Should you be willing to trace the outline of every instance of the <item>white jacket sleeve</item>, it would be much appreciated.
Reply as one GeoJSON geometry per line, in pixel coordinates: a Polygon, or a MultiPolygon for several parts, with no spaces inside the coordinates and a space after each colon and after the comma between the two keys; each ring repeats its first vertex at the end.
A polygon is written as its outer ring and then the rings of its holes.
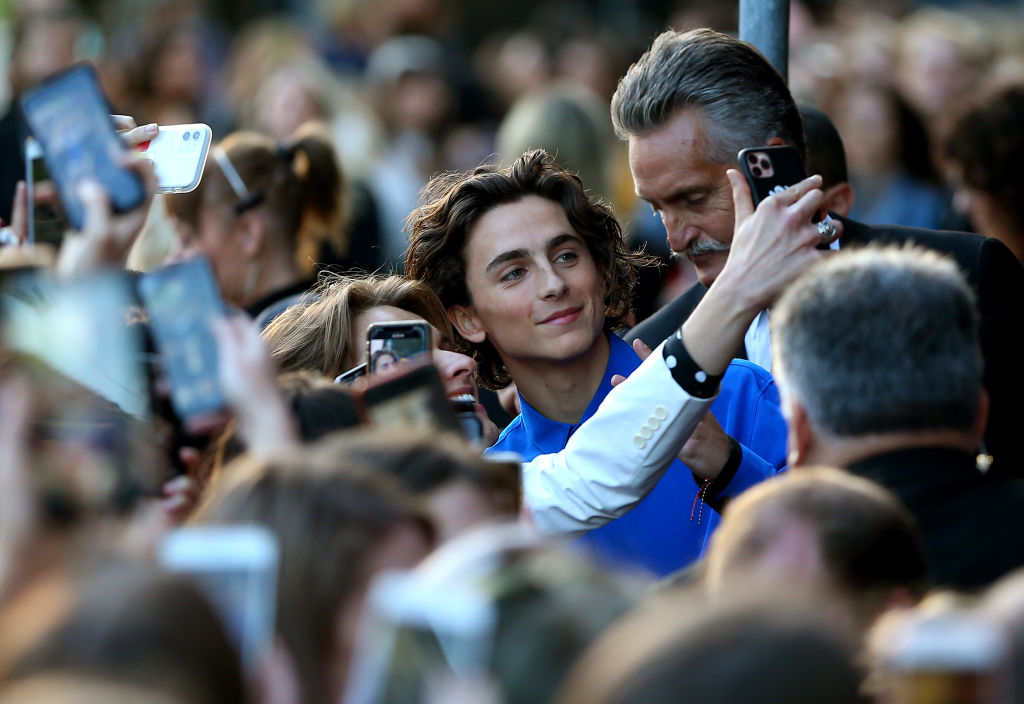
{"type": "Polygon", "coordinates": [[[592,417],[578,428],[562,451],[537,457],[523,466],[524,509],[541,535],[571,537],[600,526],[626,513],[652,490],[715,399],[696,398],[684,391],[671,375],[659,346],[626,381],[613,388],[592,417]]]}

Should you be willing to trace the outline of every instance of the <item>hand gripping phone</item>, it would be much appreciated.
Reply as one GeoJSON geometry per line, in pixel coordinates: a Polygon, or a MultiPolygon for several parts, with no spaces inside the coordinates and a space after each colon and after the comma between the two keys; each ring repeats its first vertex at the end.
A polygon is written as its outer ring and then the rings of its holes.
{"type": "Polygon", "coordinates": [[[202,177],[212,139],[212,130],[207,124],[189,124],[160,126],[158,135],[152,140],[140,144],[137,148],[147,158],[153,161],[158,182],[158,193],[183,193],[193,191],[198,185],[202,177]]]}
{"type": "Polygon", "coordinates": [[[769,196],[785,191],[789,187],[805,179],[804,169],[797,150],[793,147],[786,145],[778,145],[743,149],[739,152],[738,159],[739,165],[751,189],[755,206],[769,196]]]}
{"type": "Polygon", "coordinates": [[[79,64],[48,79],[25,93],[20,100],[20,107],[35,139],[39,142],[48,171],[55,184],[67,218],[73,228],[81,229],[84,223],[84,208],[76,193],[80,184],[87,180],[96,181],[105,189],[115,212],[129,211],[141,204],[145,197],[144,187],[138,176],[123,165],[128,152],[116,130],[109,105],[101,89],[95,70],[87,64],[79,64]]]}

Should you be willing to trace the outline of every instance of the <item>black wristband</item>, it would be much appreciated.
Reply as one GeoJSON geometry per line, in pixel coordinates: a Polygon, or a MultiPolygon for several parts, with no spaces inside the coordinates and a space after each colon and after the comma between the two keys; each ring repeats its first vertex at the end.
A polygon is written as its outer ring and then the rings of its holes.
{"type": "Polygon", "coordinates": [[[663,347],[663,357],[675,380],[685,392],[696,398],[712,398],[718,391],[722,375],[710,375],[699,367],[686,349],[681,338],[681,332],[678,331],[667,339],[663,347]]]}
{"type": "Polygon", "coordinates": [[[729,436],[730,450],[726,461],[718,475],[709,483],[701,479],[691,472],[695,483],[703,489],[703,501],[721,514],[727,500],[719,497],[720,493],[729,485],[735,476],[742,461],[743,455],[741,444],[734,438],[729,436]]]}

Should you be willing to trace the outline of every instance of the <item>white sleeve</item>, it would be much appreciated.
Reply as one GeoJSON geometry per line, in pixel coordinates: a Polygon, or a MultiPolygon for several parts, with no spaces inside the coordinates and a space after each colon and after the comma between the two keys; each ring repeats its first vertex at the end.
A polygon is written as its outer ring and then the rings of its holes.
{"type": "Polygon", "coordinates": [[[523,466],[524,509],[540,533],[549,536],[572,537],[605,524],[627,512],[652,490],[715,399],[692,397],[676,382],[666,365],[660,345],[626,381],[613,388],[592,417],[578,428],[562,451],[537,457],[523,466]]]}

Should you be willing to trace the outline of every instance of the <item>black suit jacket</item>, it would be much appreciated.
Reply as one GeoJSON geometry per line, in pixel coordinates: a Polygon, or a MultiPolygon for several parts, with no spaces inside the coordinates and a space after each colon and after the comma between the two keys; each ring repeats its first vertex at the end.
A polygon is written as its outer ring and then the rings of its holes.
{"type": "Polygon", "coordinates": [[[936,585],[971,590],[986,586],[1024,563],[1024,531],[1020,530],[1021,518],[1024,514],[1024,483],[1018,480],[986,476],[977,471],[972,454],[949,448],[925,447],[897,450],[870,457],[847,468],[849,472],[878,483],[893,492],[914,517],[921,531],[933,581],[936,585]]]}
{"type": "MultiPolygon", "coordinates": [[[[1016,441],[1024,416],[1020,406],[1024,403],[1024,364],[1020,359],[1017,337],[1023,321],[1021,307],[1024,302],[1024,269],[1009,250],[998,240],[968,233],[944,232],[893,226],[869,226],[840,216],[844,227],[840,248],[875,243],[903,244],[911,242],[953,257],[975,292],[980,316],[980,341],[985,364],[984,382],[990,398],[989,420],[985,435],[986,450],[996,459],[990,472],[997,475],[1024,477],[1024,442],[1016,441]]],[[[674,332],[690,315],[707,290],[699,284],[693,287],[633,329],[625,339],[630,342],[638,337],[653,348],[674,332]]],[[[741,348],[736,356],[746,359],[746,350],[741,348]]]]}

